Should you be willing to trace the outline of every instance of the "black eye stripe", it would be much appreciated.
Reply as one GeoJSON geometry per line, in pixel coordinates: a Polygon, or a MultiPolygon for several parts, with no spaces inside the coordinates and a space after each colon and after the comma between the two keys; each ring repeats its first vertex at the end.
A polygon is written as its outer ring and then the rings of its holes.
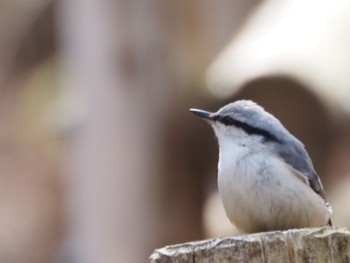
{"type": "Polygon", "coordinates": [[[216,121],[218,121],[227,126],[234,126],[243,130],[249,135],[253,134],[263,136],[266,141],[274,141],[280,143],[282,142],[274,135],[267,131],[263,129],[257,128],[245,123],[232,118],[228,116],[221,116],[217,115],[215,118],[216,121]]]}

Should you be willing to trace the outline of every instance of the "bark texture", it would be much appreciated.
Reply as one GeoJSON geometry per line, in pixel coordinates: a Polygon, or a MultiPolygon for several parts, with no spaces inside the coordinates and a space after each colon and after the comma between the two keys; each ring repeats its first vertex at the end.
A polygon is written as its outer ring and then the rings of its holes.
{"type": "Polygon", "coordinates": [[[346,262],[350,262],[350,233],[347,229],[331,228],[325,227],[314,229],[296,229],[294,230],[270,232],[247,235],[228,237],[214,239],[187,243],[169,246],[155,250],[149,259],[149,263],[170,263],[189,262],[193,263],[216,262],[238,262],[275,263],[286,262],[291,263],[314,262],[320,263],[325,262],[331,263],[346,262]]]}

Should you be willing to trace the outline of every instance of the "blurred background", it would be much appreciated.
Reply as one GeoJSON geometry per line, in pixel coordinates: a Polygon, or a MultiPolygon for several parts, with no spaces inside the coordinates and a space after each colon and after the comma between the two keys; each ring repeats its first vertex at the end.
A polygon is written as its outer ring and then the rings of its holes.
{"type": "Polygon", "coordinates": [[[349,1],[255,0],[201,0],[145,1],[95,0],[1,0],[0,8],[0,262],[18,263],[145,262],[154,249],[171,244],[237,233],[224,214],[217,192],[216,182],[218,151],[216,140],[210,127],[187,112],[192,107],[215,111],[225,104],[238,99],[252,99],[279,118],[286,127],[304,143],[321,178],[334,211],[333,222],[338,227],[350,227],[350,5],[349,1]]]}

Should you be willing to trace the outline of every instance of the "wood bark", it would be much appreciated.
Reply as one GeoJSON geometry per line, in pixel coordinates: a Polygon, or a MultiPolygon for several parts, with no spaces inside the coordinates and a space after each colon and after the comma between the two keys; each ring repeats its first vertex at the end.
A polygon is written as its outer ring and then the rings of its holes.
{"type": "Polygon", "coordinates": [[[331,228],[325,227],[314,229],[299,229],[284,231],[269,232],[247,235],[220,238],[187,243],[169,246],[155,250],[149,259],[149,263],[168,263],[189,262],[193,263],[216,262],[253,262],[260,263],[285,262],[292,263],[315,262],[330,262],[334,263],[341,262],[350,262],[350,233],[347,229],[331,228]]]}

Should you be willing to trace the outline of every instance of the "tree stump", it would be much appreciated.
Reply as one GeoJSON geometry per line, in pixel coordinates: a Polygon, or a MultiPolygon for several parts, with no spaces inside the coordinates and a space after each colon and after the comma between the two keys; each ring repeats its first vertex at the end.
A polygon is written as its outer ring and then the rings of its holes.
{"type": "Polygon", "coordinates": [[[285,231],[277,231],[238,236],[226,237],[167,246],[163,248],[156,249],[149,258],[149,263],[183,263],[187,262],[192,263],[217,262],[232,262],[281,263],[285,262],[292,263],[312,262],[319,263],[325,262],[329,263],[350,262],[350,232],[346,229],[323,227],[325,228],[301,229],[296,229],[285,231]]]}

